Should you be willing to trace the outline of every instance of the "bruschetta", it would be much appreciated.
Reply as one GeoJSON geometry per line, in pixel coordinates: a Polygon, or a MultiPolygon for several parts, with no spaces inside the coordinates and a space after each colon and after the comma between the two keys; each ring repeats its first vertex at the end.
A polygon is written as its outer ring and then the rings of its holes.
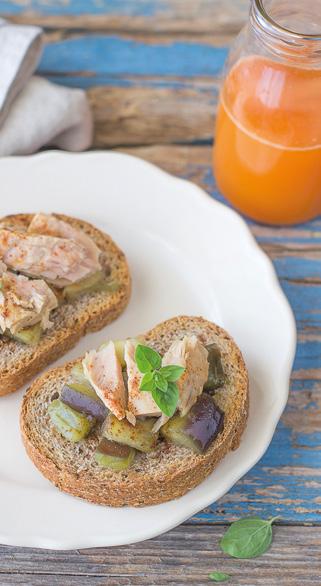
{"type": "Polygon", "coordinates": [[[8,216],[0,220],[0,396],[17,390],[53,361],[65,353],[78,342],[80,338],[88,332],[99,330],[117,317],[126,307],[131,293],[131,280],[128,265],[124,254],[109,236],[84,221],[62,215],[37,213],[8,216]]]}
{"type": "Polygon", "coordinates": [[[81,359],[49,371],[33,383],[24,397],[21,413],[21,433],[27,453],[40,472],[61,490],[96,504],[114,506],[141,506],[158,504],[181,496],[204,480],[227,454],[238,447],[247,421],[249,400],[247,371],[241,352],[229,334],[222,328],[200,317],[181,316],[165,321],[145,334],[134,339],[111,341],[81,359]]]}

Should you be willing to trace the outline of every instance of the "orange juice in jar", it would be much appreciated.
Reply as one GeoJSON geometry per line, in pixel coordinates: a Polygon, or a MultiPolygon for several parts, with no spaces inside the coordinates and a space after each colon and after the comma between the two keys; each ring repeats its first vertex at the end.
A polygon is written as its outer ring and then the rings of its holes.
{"type": "Polygon", "coordinates": [[[227,199],[240,210],[256,220],[273,224],[292,224],[308,220],[321,213],[321,0],[253,0],[248,27],[243,30],[231,52],[226,75],[221,91],[216,124],[216,137],[214,149],[214,170],[218,186],[227,199]]]}

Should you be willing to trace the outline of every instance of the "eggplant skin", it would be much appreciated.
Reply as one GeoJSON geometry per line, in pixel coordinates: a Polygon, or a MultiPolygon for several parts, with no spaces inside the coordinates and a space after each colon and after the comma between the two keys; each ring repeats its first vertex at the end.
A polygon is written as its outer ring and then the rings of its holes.
{"type": "Polygon", "coordinates": [[[161,429],[161,435],[169,442],[190,449],[198,454],[203,454],[221,431],[223,430],[224,422],[224,413],[219,409],[210,395],[203,393],[185,416],[181,417],[177,415],[171,418],[161,429]]]}
{"type": "Polygon", "coordinates": [[[98,446],[97,451],[102,454],[120,458],[127,458],[132,448],[126,445],[118,443],[103,437],[98,446]]]}
{"type": "Polygon", "coordinates": [[[223,428],[224,422],[224,414],[214,402],[212,398],[205,394],[202,394],[199,399],[194,405],[188,414],[184,432],[191,437],[200,447],[201,452],[205,451],[223,428]]]}
{"type": "Polygon", "coordinates": [[[64,385],[61,391],[60,397],[61,401],[78,411],[84,413],[91,416],[99,421],[104,421],[107,415],[107,409],[97,396],[97,400],[67,385],[64,385]]]}

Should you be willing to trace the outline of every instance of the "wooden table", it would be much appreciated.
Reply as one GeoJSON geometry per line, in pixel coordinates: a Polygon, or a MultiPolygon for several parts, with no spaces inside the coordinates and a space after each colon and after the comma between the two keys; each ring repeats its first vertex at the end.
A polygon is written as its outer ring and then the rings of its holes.
{"type": "MultiPolygon", "coordinates": [[[[97,585],[208,584],[208,571],[220,570],[232,574],[231,585],[321,585],[321,235],[321,221],[317,220],[295,228],[272,228],[250,223],[250,229],[273,262],[282,285],[296,316],[298,331],[298,346],[288,406],[269,449],[261,461],[222,499],[171,532],[151,541],[126,547],[65,552],[56,552],[7,547],[0,547],[0,584],[61,585],[97,585]],[[279,514],[273,547],[261,559],[237,562],[222,555],[217,542],[230,521],[249,514],[265,517],[279,514]]],[[[86,88],[94,110],[96,124],[94,148],[118,149],[148,159],[173,173],[189,179],[202,186],[215,197],[221,199],[215,188],[211,170],[211,147],[218,88],[218,78],[229,44],[247,18],[248,0],[0,0],[0,14],[18,23],[36,23],[45,27],[46,45],[38,73],[57,83],[86,88]]]]}

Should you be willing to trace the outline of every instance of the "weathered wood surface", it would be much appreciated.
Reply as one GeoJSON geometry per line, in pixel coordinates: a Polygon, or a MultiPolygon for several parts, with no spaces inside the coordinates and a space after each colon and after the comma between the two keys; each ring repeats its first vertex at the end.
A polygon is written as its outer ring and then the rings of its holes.
{"type": "Polygon", "coordinates": [[[321,582],[321,533],[319,527],[274,527],[274,542],[269,552],[259,559],[247,560],[235,560],[222,553],[218,545],[225,529],[219,526],[211,526],[197,527],[184,525],[165,535],[146,542],[130,546],[106,549],[96,549],[68,552],[56,552],[0,547],[0,585],[19,584],[59,586],[107,586],[137,585],[141,586],[166,585],[209,585],[208,574],[214,571],[223,571],[231,575],[230,586],[319,586],[321,582]],[[14,564],[15,574],[11,573],[14,564]]]}
{"type": "Polygon", "coordinates": [[[207,34],[211,35],[228,34],[236,34],[246,20],[250,0],[232,0],[228,2],[224,0],[66,0],[62,1],[34,0],[2,0],[0,6],[1,12],[4,16],[12,18],[15,22],[37,24],[50,28],[77,29],[130,32],[151,31],[154,35],[174,33],[178,36],[180,33],[198,35],[207,34]]]}
{"type": "Polygon", "coordinates": [[[128,145],[180,143],[191,144],[198,142],[210,143],[212,139],[217,98],[216,89],[217,83],[210,88],[191,87],[186,89],[151,88],[147,87],[118,88],[112,87],[107,91],[102,87],[91,88],[88,92],[95,115],[95,147],[100,148],[113,147],[117,145],[128,145]]]}
{"type": "MultiPolygon", "coordinates": [[[[305,522],[321,524],[321,219],[294,228],[270,228],[249,222],[250,229],[271,258],[296,317],[298,329],[298,347],[291,384],[289,402],[267,454],[224,498],[196,516],[183,526],[158,539],[126,548],[63,553],[3,547],[0,551],[0,584],[60,584],[206,584],[208,571],[221,570],[233,574],[232,584],[255,586],[321,584],[321,527],[303,527],[305,522]],[[225,558],[218,549],[218,538],[224,529],[214,524],[228,521],[248,514],[264,516],[279,514],[287,526],[277,527],[274,548],[261,559],[241,563],[225,558]]],[[[0,0],[0,14],[17,22],[39,24],[46,27],[46,45],[38,73],[58,83],[87,89],[95,117],[94,148],[116,148],[154,162],[170,172],[193,181],[204,188],[215,198],[224,201],[216,190],[211,169],[212,137],[221,71],[229,43],[246,19],[249,0],[0,0]]]]}

